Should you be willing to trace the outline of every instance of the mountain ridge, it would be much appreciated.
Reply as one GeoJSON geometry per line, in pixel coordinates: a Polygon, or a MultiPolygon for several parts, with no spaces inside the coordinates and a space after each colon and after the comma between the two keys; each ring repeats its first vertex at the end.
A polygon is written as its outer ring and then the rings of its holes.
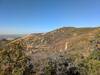
{"type": "MultiPolygon", "coordinates": [[[[83,46],[81,45],[86,46],[87,44],[87,48],[89,43],[88,42],[94,38],[96,34],[100,33],[100,28],[80,28],[66,27],[62,27],[64,28],[56,29],[56,30],[45,33],[33,34],[28,35],[24,37],[20,38],[9,43],[9,45],[12,43],[17,43],[15,42],[23,43],[23,45],[27,47],[25,47],[27,50],[28,46],[30,50],[32,49],[33,54],[35,50],[37,51],[39,50],[43,50],[41,49],[48,51],[52,50],[55,51],[63,51],[61,52],[65,51],[65,46],[67,50],[72,51],[73,49],[77,49],[81,46],[83,46]],[[66,41],[68,45],[67,47],[66,45],[66,41]],[[77,42],[77,44],[74,43],[77,42]]],[[[83,47],[81,48],[85,49],[83,47]]]]}

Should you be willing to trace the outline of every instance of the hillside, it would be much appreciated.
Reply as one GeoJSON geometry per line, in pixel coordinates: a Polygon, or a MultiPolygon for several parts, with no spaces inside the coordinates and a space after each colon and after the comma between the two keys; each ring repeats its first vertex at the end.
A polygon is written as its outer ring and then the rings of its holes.
{"type": "MultiPolygon", "coordinates": [[[[42,72],[40,71],[44,64],[45,66],[46,62],[47,64],[48,58],[55,60],[57,58],[56,62],[57,60],[58,62],[59,56],[59,55],[70,58],[72,59],[70,60],[77,64],[83,61],[83,60],[88,58],[94,50],[95,49],[100,49],[100,27],[96,28],[82,28],[66,27],[62,27],[64,28],[57,29],[53,31],[45,33],[43,33],[31,34],[17,39],[10,42],[6,44],[7,49],[15,50],[16,52],[17,48],[17,45],[19,45],[18,49],[19,48],[21,48],[20,50],[22,49],[25,54],[25,56],[30,57],[32,63],[37,65],[37,67],[35,67],[35,68],[37,75],[42,75],[38,72],[42,72]]],[[[77,74],[67,74],[70,75],[79,75],[77,74]]],[[[56,74],[59,75],[63,75],[61,74],[56,74]]],[[[52,74],[47,74],[50,75],[52,74]]],[[[64,60],[66,60],[65,58],[64,60]]],[[[44,75],[46,75],[45,73],[44,75]]],[[[56,75],[55,73],[54,75],[56,75]]],[[[16,56],[15,57],[16,59],[16,56]]],[[[62,61],[62,58],[61,59],[62,61]]]]}
{"type": "Polygon", "coordinates": [[[0,34],[0,48],[6,47],[5,46],[5,45],[16,39],[20,38],[26,35],[22,34],[0,34]]]}
{"type": "Polygon", "coordinates": [[[20,43],[21,44],[25,47],[26,51],[33,53],[33,54],[40,51],[51,51],[51,50],[55,52],[57,51],[57,52],[61,51],[59,52],[68,52],[72,51],[72,52],[74,51],[75,53],[75,50],[81,52],[84,56],[84,51],[86,54],[86,50],[88,54],[88,51],[91,51],[90,46],[91,46],[90,41],[96,38],[94,37],[98,34],[100,34],[100,28],[76,28],[64,27],[59,29],[49,32],[45,33],[33,34],[28,35],[19,39],[13,41],[9,43],[9,45],[12,44],[20,43]]]}

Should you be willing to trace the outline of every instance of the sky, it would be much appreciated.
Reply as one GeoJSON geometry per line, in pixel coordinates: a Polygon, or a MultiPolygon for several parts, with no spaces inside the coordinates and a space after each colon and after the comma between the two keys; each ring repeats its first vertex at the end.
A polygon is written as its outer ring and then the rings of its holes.
{"type": "Polygon", "coordinates": [[[100,0],[0,0],[0,34],[21,34],[32,33],[47,32],[57,28],[64,27],[99,27],[100,25],[100,0]]]}

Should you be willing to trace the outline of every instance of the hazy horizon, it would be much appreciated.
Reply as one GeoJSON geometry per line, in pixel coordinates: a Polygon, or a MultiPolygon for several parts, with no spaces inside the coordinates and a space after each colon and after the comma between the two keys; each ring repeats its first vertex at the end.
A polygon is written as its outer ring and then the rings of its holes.
{"type": "MultiPolygon", "coordinates": [[[[57,27],[59,28],[52,29],[49,31],[49,30],[45,32],[36,32],[24,33],[5,33],[7,32],[3,33],[0,33],[0,35],[5,35],[3,36],[8,35],[25,35],[38,33],[46,33],[57,29],[62,28],[67,26],[62,26],[64,27],[57,27]]],[[[98,28],[100,26],[94,26],[96,27],[71,27],[73,28],[98,28]]],[[[67,27],[69,28],[72,26],[67,27]]]]}

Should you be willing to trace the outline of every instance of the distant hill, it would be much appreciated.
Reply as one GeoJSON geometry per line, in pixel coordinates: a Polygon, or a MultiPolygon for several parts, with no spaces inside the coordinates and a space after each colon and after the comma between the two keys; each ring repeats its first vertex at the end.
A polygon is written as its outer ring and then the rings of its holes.
{"type": "Polygon", "coordinates": [[[11,40],[15,39],[16,38],[24,36],[23,34],[0,34],[0,40],[4,39],[11,40]]]}

